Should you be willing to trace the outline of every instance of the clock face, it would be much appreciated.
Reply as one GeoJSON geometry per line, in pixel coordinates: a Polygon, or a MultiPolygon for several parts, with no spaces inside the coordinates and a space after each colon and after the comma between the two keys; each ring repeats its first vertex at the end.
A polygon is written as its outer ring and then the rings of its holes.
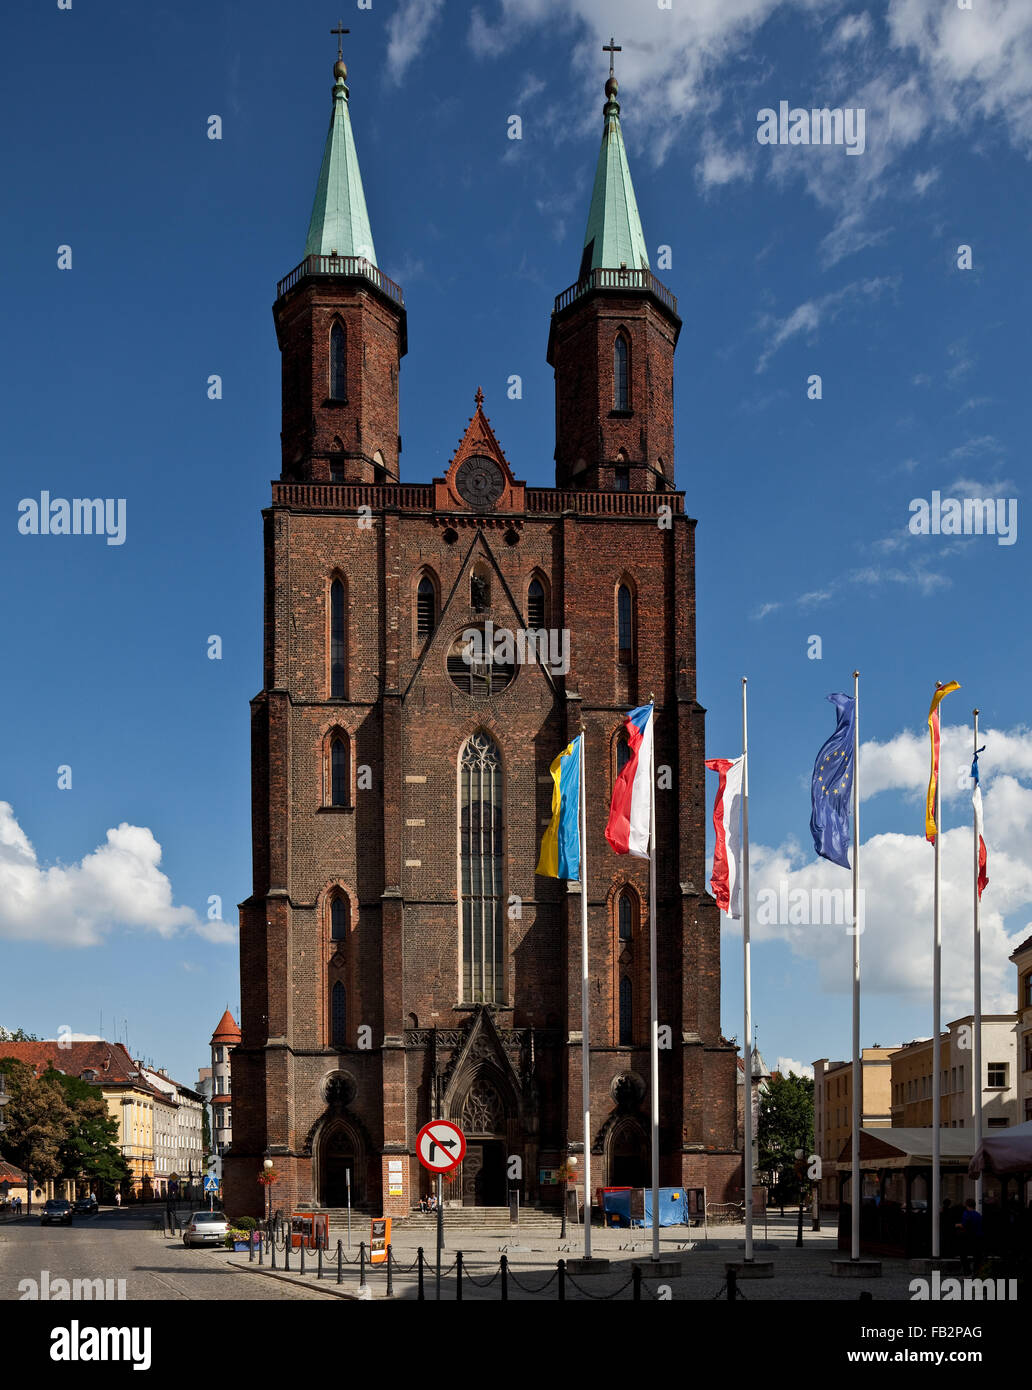
{"type": "Polygon", "coordinates": [[[505,482],[503,472],[495,461],[485,456],[476,455],[469,458],[461,465],[456,474],[456,487],[461,497],[471,506],[478,509],[488,508],[498,500],[504,490],[505,482]]]}

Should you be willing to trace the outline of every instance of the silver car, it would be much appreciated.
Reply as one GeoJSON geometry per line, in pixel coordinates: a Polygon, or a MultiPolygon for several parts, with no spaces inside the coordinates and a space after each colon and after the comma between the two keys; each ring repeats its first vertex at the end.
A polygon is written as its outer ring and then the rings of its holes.
{"type": "Polygon", "coordinates": [[[229,1231],[228,1219],[223,1212],[201,1210],[194,1213],[183,1232],[183,1244],[188,1247],[196,1245],[225,1245],[225,1239],[229,1231]]]}

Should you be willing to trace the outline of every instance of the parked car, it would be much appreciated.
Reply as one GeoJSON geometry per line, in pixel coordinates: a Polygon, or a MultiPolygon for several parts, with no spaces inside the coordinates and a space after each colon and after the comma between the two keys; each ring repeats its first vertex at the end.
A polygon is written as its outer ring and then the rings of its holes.
{"type": "Polygon", "coordinates": [[[65,1224],[70,1226],[73,1221],[73,1211],[71,1203],[64,1199],[50,1199],[45,1204],[40,1219],[41,1224],[65,1224]]]}
{"type": "Polygon", "coordinates": [[[95,1195],[89,1194],[90,1195],[77,1199],[73,1204],[73,1212],[77,1214],[93,1214],[97,1212],[99,1208],[97,1199],[95,1195]]]}
{"type": "Polygon", "coordinates": [[[229,1229],[228,1219],[223,1212],[201,1210],[194,1213],[183,1231],[183,1244],[189,1247],[195,1245],[224,1245],[229,1229]]]}

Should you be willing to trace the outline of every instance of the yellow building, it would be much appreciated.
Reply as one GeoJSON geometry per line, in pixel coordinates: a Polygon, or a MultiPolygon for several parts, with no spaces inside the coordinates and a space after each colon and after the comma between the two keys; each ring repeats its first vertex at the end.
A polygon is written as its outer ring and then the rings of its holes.
{"type": "MultiPolygon", "coordinates": [[[[821,1161],[821,1204],[838,1205],[838,1178],[835,1166],[843,1147],[850,1137],[852,1122],[852,1061],[814,1061],[815,1148],[821,1161]]],[[[888,1128],[891,1122],[891,1056],[897,1050],[892,1047],[867,1047],[861,1051],[862,1084],[860,1128],[888,1128]]]]}
{"type": "Polygon", "coordinates": [[[1032,1121],[1032,935],[1018,946],[1009,959],[1016,965],[1018,976],[1015,1065],[1017,1074],[1016,1081],[1017,1122],[1022,1123],[1032,1121]]]}
{"type": "MultiPolygon", "coordinates": [[[[976,1097],[982,1109],[983,1132],[1015,1123],[1018,1115],[1016,1096],[1017,1064],[1014,1015],[982,1015],[981,1082],[977,1087],[974,1072],[974,1016],[969,1015],[950,1023],[940,1037],[940,1127],[945,1128],[974,1128],[976,1097]]],[[[891,1067],[892,1094],[891,1109],[893,1127],[928,1128],[932,1125],[933,1089],[932,1038],[916,1040],[893,1052],[891,1067]]]]}

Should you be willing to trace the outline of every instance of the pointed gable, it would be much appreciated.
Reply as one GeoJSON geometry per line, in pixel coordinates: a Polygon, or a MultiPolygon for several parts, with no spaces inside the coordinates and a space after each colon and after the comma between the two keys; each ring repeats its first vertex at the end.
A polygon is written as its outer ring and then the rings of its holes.
{"type": "Polygon", "coordinates": [[[507,459],[494,434],[489,419],[483,411],[483,391],[478,388],[475,397],[476,409],[452,457],[444,480],[435,480],[435,509],[439,511],[457,510],[482,514],[523,511],[525,507],[525,484],[516,481],[507,459]]]}

